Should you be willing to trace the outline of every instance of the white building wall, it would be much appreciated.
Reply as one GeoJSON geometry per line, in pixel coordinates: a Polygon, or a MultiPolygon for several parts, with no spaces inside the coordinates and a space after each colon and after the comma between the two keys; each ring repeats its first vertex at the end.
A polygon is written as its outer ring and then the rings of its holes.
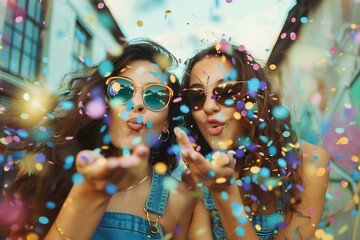
{"type": "Polygon", "coordinates": [[[343,88],[349,84],[353,77],[359,62],[358,50],[360,47],[360,42],[352,39],[350,35],[351,25],[359,28],[360,20],[360,4],[353,1],[329,0],[324,0],[318,8],[314,11],[310,12],[307,23],[303,24],[300,32],[297,37],[296,41],[286,53],[285,58],[278,68],[278,73],[282,83],[284,101],[288,104],[293,111],[295,117],[301,118],[302,110],[305,103],[310,103],[314,108],[317,118],[320,122],[329,118],[332,113],[332,105],[336,99],[337,95],[343,88]],[[349,8],[344,8],[343,5],[346,1],[349,5],[349,8]]]}
{"type": "Polygon", "coordinates": [[[65,73],[71,72],[71,65],[72,61],[71,56],[72,46],[75,36],[75,28],[77,18],[81,22],[92,38],[92,56],[86,56],[92,58],[93,63],[98,63],[105,57],[108,49],[116,48],[118,44],[116,40],[108,28],[101,23],[99,18],[98,11],[102,11],[94,9],[94,8],[88,0],[70,0],[66,1],[60,0],[53,0],[48,3],[48,10],[46,14],[46,30],[43,48],[43,57],[47,57],[49,60],[48,64],[43,63],[41,68],[42,76],[41,78],[46,81],[46,85],[50,90],[55,90],[58,85],[59,81],[65,73]],[[43,69],[47,67],[49,69],[43,69]]]}

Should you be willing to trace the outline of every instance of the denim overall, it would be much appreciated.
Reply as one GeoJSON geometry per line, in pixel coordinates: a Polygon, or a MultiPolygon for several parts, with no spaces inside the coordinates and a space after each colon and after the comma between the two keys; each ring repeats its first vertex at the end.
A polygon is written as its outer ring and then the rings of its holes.
{"type": "MultiPolygon", "coordinates": [[[[281,203],[278,201],[278,207],[279,211],[273,213],[267,214],[261,214],[263,215],[257,214],[253,215],[249,214],[249,219],[253,226],[257,225],[261,226],[261,230],[255,230],[260,240],[271,240],[276,235],[277,231],[277,225],[285,219],[282,213],[282,207],[279,203],[281,203]]],[[[225,231],[222,225],[218,211],[217,211],[214,199],[210,192],[206,187],[202,187],[203,198],[204,204],[206,209],[210,211],[213,236],[213,240],[223,240],[227,238],[225,231]]]]}
{"type": "MultiPolygon", "coordinates": [[[[105,213],[98,226],[91,240],[108,240],[129,239],[133,240],[156,239],[162,239],[164,235],[160,224],[157,225],[158,229],[158,233],[154,234],[150,231],[149,222],[144,218],[127,213],[113,212],[105,212],[105,213]]],[[[151,212],[157,215],[163,216],[169,194],[169,191],[163,187],[163,181],[167,175],[161,175],[153,171],[150,191],[145,208],[149,212],[151,212]]]]}

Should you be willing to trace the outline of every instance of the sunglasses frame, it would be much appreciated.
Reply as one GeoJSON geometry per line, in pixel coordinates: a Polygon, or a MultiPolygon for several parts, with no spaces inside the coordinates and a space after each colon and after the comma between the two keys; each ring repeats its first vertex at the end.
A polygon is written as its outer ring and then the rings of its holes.
{"type": "MultiPolygon", "coordinates": [[[[218,96],[221,96],[221,94],[215,94],[216,90],[224,86],[224,88],[228,85],[233,84],[233,86],[237,85],[239,84],[240,86],[242,82],[240,81],[228,81],[230,82],[225,82],[218,85],[211,91],[207,92],[204,88],[199,87],[183,89],[181,93],[182,98],[183,97],[187,94],[183,94],[186,92],[190,90],[196,91],[200,91],[205,94],[203,95],[205,96],[202,106],[197,109],[191,107],[191,104],[188,104],[190,108],[194,111],[197,111],[202,110],[206,100],[206,94],[211,92],[212,96],[215,96],[214,100],[219,104],[223,106],[232,107],[220,102],[218,98],[218,96]]],[[[185,102],[191,102],[186,100],[185,100],[185,102]]]]}
{"type": "Polygon", "coordinates": [[[130,99],[127,101],[121,104],[122,105],[129,103],[134,97],[138,87],[142,88],[142,99],[145,106],[150,110],[156,112],[162,111],[163,110],[168,106],[174,95],[174,93],[172,89],[168,86],[164,84],[158,83],[151,83],[147,84],[144,86],[140,86],[136,85],[134,81],[131,79],[127,77],[119,76],[113,76],[115,77],[111,77],[106,80],[107,90],[107,95],[110,100],[115,99],[110,96],[109,91],[110,84],[117,79],[121,79],[130,82],[131,84],[134,88],[134,92],[130,99]],[[163,87],[167,89],[169,93],[169,97],[167,102],[164,106],[164,107],[158,110],[153,109],[148,106],[144,98],[144,93],[150,86],[159,86],[163,87]]]}

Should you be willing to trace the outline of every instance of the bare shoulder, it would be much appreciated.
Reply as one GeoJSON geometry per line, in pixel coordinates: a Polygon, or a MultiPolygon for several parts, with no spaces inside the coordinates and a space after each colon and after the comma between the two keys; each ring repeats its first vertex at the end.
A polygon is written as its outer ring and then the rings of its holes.
{"type": "Polygon", "coordinates": [[[310,164],[314,164],[318,166],[319,167],[325,167],[329,164],[330,157],[326,150],[325,149],[321,147],[307,142],[303,142],[301,146],[301,148],[303,155],[303,164],[305,165],[310,164]]]}

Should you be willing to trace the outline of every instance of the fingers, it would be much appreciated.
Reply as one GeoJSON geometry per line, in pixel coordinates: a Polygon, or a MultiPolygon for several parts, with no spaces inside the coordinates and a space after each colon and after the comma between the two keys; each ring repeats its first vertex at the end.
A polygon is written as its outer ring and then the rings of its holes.
{"type": "Polygon", "coordinates": [[[78,153],[76,157],[76,167],[78,172],[84,174],[86,174],[101,166],[105,166],[107,163],[106,159],[101,156],[101,155],[89,150],[83,150],[78,153]]]}
{"type": "Polygon", "coordinates": [[[181,129],[179,127],[175,127],[174,130],[174,132],[176,136],[178,143],[182,146],[191,146],[191,142],[188,137],[186,133],[181,129]]]}

